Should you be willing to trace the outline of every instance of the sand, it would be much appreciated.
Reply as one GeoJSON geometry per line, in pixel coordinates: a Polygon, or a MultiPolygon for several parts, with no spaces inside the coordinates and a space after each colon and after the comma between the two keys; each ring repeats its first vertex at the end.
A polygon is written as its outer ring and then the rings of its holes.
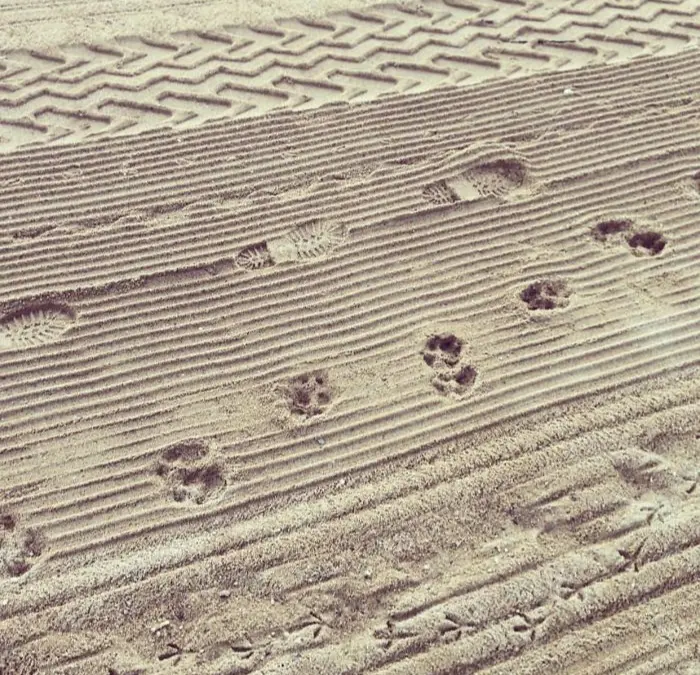
{"type": "Polygon", "coordinates": [[[337,675],[700,673],[700,85],[700,7],[684,0],[530,2],[435,0],[412,6],[357,3],[191,4],[123,1],[106,3],[4,4],[0,84],[0,675],[231,675],[235,673],[337,675]]]}

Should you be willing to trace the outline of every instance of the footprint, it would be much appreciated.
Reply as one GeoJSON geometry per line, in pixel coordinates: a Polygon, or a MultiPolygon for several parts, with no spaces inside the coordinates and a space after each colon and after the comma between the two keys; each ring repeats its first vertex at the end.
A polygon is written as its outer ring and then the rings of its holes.
{"type": "Polygon", "coordinates": [[[438,205],[450,204],[462,201],[472,201],[487,198],[495,198],[502,199],[526,185],[528,178],[528,173],[524,164],[517,159],[504,157],[477,163],[452,178],[436,181],[425,186],[422,191],[422,195],[425,200],[438,205]]]}
{"type": "Polygon", "coordinates": [[[595,240],[606,243],[615,243],[626,242],[635,255],[656,255],[662,252],[666,246],[667,241],[663,234],[652,230],[641,229],[630,219],[612,219],[597,223],[592,230],[592,235],[595,240]]]}
{"type": "Polygon", "coordinates": [[[566,307],[569,302],[570,291],[568,289],[565,282],[561,280],[541,280],[530,284],[518,294],[520,298],[527,306],[530,311],[540,310],[551,310],[566,307]]]}
{"type": "Polygon", "coordinates": [[[481,197],[501,197],[525,185],[526,171],[524,166],[520,161],[509,159],[497,159],[497,160],[480,164],[466,172],[465,177],[481,197]]]}
{"type": "Polygon", "coordinates": [[[332,400],[332,388],[330,387],[328,375],[325,371],[318,370],[301,374],[290,379],[284,387],[284,394],[291,413],[307,417],[321,414],[326,411],[332,400]]]}
{"type": "Polygon", "coordinates": [[[41,304],[27,304],[0,317],[0,350],[27,349],[41,346],[56,341],[74,325],[76,317],[74,311],[67,306],[55,303],[45,303],[41,304]]]}
{"type": "Polygon", "coordinates": [[[195,439],[176,444],[161,451],[159,460],[156,465],[155,472],[164,482],[175,501],[202,504],[213,499],[221,494],[226,485],[226,481],[219,463],[213,460],[206,444],[202,440],[195,439]]]}
{"type": "Polygon", "coordinates": [[[274,265],[274,262],[271,256],[266,241],[243,248],[236,256],[234,261],[237,266],[245,270],[253,271],[274,265]]]}
{"type": "Polygon", "coordinates": [[[280,263],[291,262],[304,262],[327,256],[335,249],[342,244],[346,236],[344,228],[322,220],[315,220],[304,224],[287,232],[279,237],[245,247],[235,256],[235,264],[243,270],[254,271],[280,263]]]}
{"type": "Polygon", "coordinates": [[[16,577],[26,574],[42,553],[45,545],[45,539],[40,532],[33,528],[22,528],[17,526],[16,518],[12,514],[4,513],[0,515],[0,563],[3,571],[9,576],[16,577]]]}
{"type": "Polygon", "coordinates": [[[422,352],[423,358],[427,365],[439,368],[442,366],[452,367],[458,364],[463,345],[462,340],[452,334],[444,333],[433,335],[428,339],[422,352]]]}
{"type": "Polygon", "coordinates": [[[464,343],[460,338],[450,333],[435,334],[428,338],[421,352],[424,361],[434,372],[431,381],[434,388],[442,394],[452,394],[460,396],[471,390],[477,382],[478,373],[474,366],[463,362],[464,343]]]}
{"type": "Polygon", "coordinates": [[[451,188],[446,180],[442,180],[437,182],[429,184],[423,189],[422,194],[425,200],[437,205],[442,205],[456,203],[460,201],[459,195],[451,188]]]}

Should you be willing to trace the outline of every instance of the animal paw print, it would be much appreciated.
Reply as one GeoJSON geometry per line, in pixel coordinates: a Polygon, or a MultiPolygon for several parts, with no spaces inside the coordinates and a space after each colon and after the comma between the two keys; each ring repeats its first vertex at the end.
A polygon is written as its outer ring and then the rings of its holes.
{"type": "Polygon", "coordinates": [[[44,548],[44,538],[39,531],[33,528],[21,528],[17,526],[16,518],[8,513],[0,513],[0,562],[2,570],[11,577],[18,577],[26,573],[41,555],[44,548]]]}
{"type": "Polygon", "coordinates": [[[217,462],[212,460],[209,450],[205,443],[199,440],[190,440],[169,447],[162,451],[156,466],[155,472],[164,482],[176,502],[190,502],[196,504],[201,504],[212,499],[220,494],[227,485],[221,467],[217,462]]]}
{"type": "Polygon", "coordinates": [[[634,254],[654,256],[660,254],[666,246],[667,240],[661,233],[650,230],[639,229],[631,219],[612,219],[603,221],[595,225],[592,231],[593,238],[600,242],[625,241],[634,254]]]}
{"type": "Polygon", "coordinates": [[[476,369],[470,364],[463,363],[463,341],[455,335],[446,333],[432,335],[427,341],[421,353],[425,363],[433,369],[432,383],[435,389],[443,394],[453,393],[460,396],[472,389],[476,382],[478,374],[476,369]]]}
{"type": "Polygon", "coordinates": [[[318,370],[299,375],[290,379],[284,388],[284,392],[289,408],[292,413],[306,417],[322,414],[332,401],[332,390],[329,384],[328,374],[324,371],[318,370]]]}
{"type": "Polygon", "coordinates": [[[566,283],[560,280],[541,280],[528,285],[519,295],[520,299],[527,305],[528,309],[532,311],[539,310],[551,310],[566,307],[569,302],[570,291],[568,289],[566,283]]]}

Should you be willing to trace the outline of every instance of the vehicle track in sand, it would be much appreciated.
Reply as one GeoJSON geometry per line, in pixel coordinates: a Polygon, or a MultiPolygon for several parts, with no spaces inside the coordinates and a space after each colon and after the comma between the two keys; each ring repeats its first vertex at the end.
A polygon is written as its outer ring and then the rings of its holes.
{"type": "Polygon", "coordinates": [[[700,8],[689,0],[621,2],[571,0],[557,3],[487,0],[430,0],[415,7],[388,4],[311,20],[287,19],[262,27],[224,26],[214,31],[184,31],[160,40],[128,36],[99,44],[75,44],[56,49],[7,51],[0,56],[0,148],[141,131],[166,126],[182,128],[219,118],[261,116],[277,109],[303,110],[331,103],[360,102],[390,95],[432,90],[437,87],[464,86],[495,78],[506,78],[620,62],[647,55],[669,55],[697,46],[700,35],[700,8]]]}

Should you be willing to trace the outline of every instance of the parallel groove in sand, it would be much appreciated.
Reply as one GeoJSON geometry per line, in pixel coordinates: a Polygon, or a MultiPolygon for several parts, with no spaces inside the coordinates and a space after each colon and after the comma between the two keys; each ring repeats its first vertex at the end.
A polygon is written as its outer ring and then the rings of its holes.
{"type": "MultiPolygon", "coordinates": [[[[11,509],[47,536],[47,552],[22,587],[1,579],[8,603],[0,606],[0,627],[43,615],[44,610],[81,613],[84,595],[93,603],[186,574],[195,587],[216,584],[205,570],[236,560],[259,572],[303,560],[305,547],[339,527],[349,536],[374,521],[380,537],[419,491],[431,509],[472,481],[497,492],[511,471],[514,490],[537,477],[535,455],[556,469],[551,441],[483,454],[449,451],[420,481],[416,474],[374,492],[360,480],[371,472],[420,457],[422,453],[569,404],[668,377],[669,390],[570,422],[563,437],[579,440],[596,428],[615,440],[621,426],[698,404],[697,384],[681,384],[700,365],[697,218],[700,201],[680,190],[700,162],[696,73],[700,56],[694,51],[614,68],[546,75],[530,82],[486,83],[468,90],[448,90],[305,116],[284,114],[243,124],[216,123],[178,134],[156,131],[130,142],[123,139],[7,154],[0,171],[7,180],[26,181],[1,188],[0,221],[10,244],[0,252],[2,298],[12,306],[31,295],[52,292],[78,312],[76,327],[54,343],[34,350],[0,353],[5,375],[0,460],[11,509]],[[241,434],[235,411],[210,423],[185,413],[190,402],[214,409],[226,391],[258,396],[277,380],[313,367],[326,367],[341,392],[336,406],[309,424],[305,435],[270,429],[241,434]],[[217,441],[216,459],[237,470],[222,501],[178,507],[152,470],[158,453],[172,442],[197,435],[217,441]],[[490,158],[515,153],[530,170],[536,192],[434,209],[420,194],[425,184],[457,175],[475,156],[479,143],[491,144],[490,158]],[[247,274],[233,270],[229,264],[241,246],[277,236],[315,214],[327,214],[348,228],[347,239],[328,257],[247,274]],[[444,323],[461,325],[480,378],[469,397],[449,403],[434,393],[420,352],[424,339],[444,323]],[[625,244],[596,244],[589,234],[596,217],[635,214],[663,232],[670,242],[661,256],[638,259],[625,244]],[[552,275],[566,277],[573,293],[570,307],[536,322],[516,296],[527,282],[552,275]],[[85,219],[121,208],[142,205],[155,229],[130,230],[118,223],[90,226],[85,219]],[[369,360],[394,386],[383,393],[380,410],[364,401],[355,377],[369,360]],[[350,172],[368,160],[380,168],[368,177],[321,184],[318,175],[340,170],[350,172]],[[275,167],[275,143],[284,136],[295,150],[311,139],[309,154],[275,167]],[[260,190],[277,182],[282,198],[236,201],[236,192],[253,183],[260,190]],[[78,160],[86,172],[82,177],[42,181],[42,167],[53,166],[56,175],[78,160]],[[212,145],[191,168],[170,174],[173,160],[184,159],[205,139],[212,145]],[[512,126],[493,111],[520,98],[522,115],[512,126]],[[589,106],[602,73],[611,75],[602,105],[589,106]],[[119,178],[118,162],[129,160],[147,172],[119,178]],[[246,135],[234,164],[222,166],[220,160],[246,135]],[[192,202],[161,216],[155,211],[167,189],[166,209],[192,202]],[[74,236],[61,231],[69,218],[82,227],[74,236]],[[339,491],[337,481],[357,478],[359,487],[339,491]],[[53,213],[56,229],[33,235],[53,213]],[[378,138],[394,129],[392,145],[382,148],[378,138]],[[111,153],[117,166],[99,166],[104,152],[111,153]],[[502,144],[506,135],[521,133],[527,140],[502,144]],[[573,86],[577,96],[563,99],[561,86],[573,86]],[[343,147],[362,126],[362,142],[343,147]],[[50,480],[34,485],[38,466],[50,480]],[[138,559],[146,541],[153,556],[138,559]],[[441,102],[439,114],[418,119],[441,102]],[[30,239],[9,239],[25,228],[30,239]],[[418,137],[419,126],[435,137],[418,137]]],[[[594,544],[547,555],[543,546],[529,566],[522,561],[482,582],[483,594],[508,594],[509,584],[539,583],[546,567],[600,548],[613,552],[651,538],[638,572],[619,571],[593,583],[605,600],[595,612],[590,606],[516,653],[487,651],[489,669],[533,662],[570,635],[597,630],[612,616],[631,622],[640,602],[674,601],[693,592],[700,567],[696,493],[673,505],[681,526],[625,521],[620,512],[643,505],[637,498],[616,494],[618,477],[600,454],[601,462],[571,489],[598,508],[553,509],[546,522],[553,528],[603,523],[594,544]]],[[[513,618],[504,614],[476,634],[446,645],[421,632],[393,651],[374,646],[366,672],[448,672],[471,659],[470,647],[513,618]]],[[[425,588],[416,580],[412,617],[474,599],[475,587],[441,579],[430,607],[417,601],[425,588]]],[[[60,669],[103,658],[88,650],[53,662],[60,669]]],[[[321,663],[329,646],[323,643],[303,648],[304,663],[321,663]]],[[[370,635],[345,636],[349,654],[370,635]]],[[[264,673],[288,652],[251,667],[264,673]]],[[[576,461],[595,456],[591,446],[576,461]]]]}
{"type": "MultiPolygon", "coordinates": [[[[611,4],[603,1],[584,8],[578,2],[547,8],[483,0],[476,6],[430,0],[417,12],[385,4],[365,12],[335,14],[320,22],[279,21],[277,28],[254,32],[241,27],[224,27],[217,35],[185,31],[159,43],[130,38],[103,45],[75,45],[49,54],[6,52],[4,68],[0,72],[0,123],[35,134],[38,142],[73,140],[101,133],[112,135],[165,125],[186,126],[221,117],[259,115],[277,108],[314,108],[328,101],[344,102],[371,99],[392,94],[465,84],[495,77],[517,77],[544,70],[566,70],[590,64],[626,61],[633,45],[636,57],[652,54],[672,54],[697,44],[692,19],[700,14],[693,2],[680,2],[672,9],[664,7],[648,13],[644,2],[611,11],[611,4]],[[89,65],[90,55],[99,57],[97,63],[89,65]],[[381,81],[381,92],[372,88],[381,81]],[[47,114],[57,119],[42,120],[47,114]]],[[[0,144],[10,148],[32,140],[0,138],[0,144]]]]}

